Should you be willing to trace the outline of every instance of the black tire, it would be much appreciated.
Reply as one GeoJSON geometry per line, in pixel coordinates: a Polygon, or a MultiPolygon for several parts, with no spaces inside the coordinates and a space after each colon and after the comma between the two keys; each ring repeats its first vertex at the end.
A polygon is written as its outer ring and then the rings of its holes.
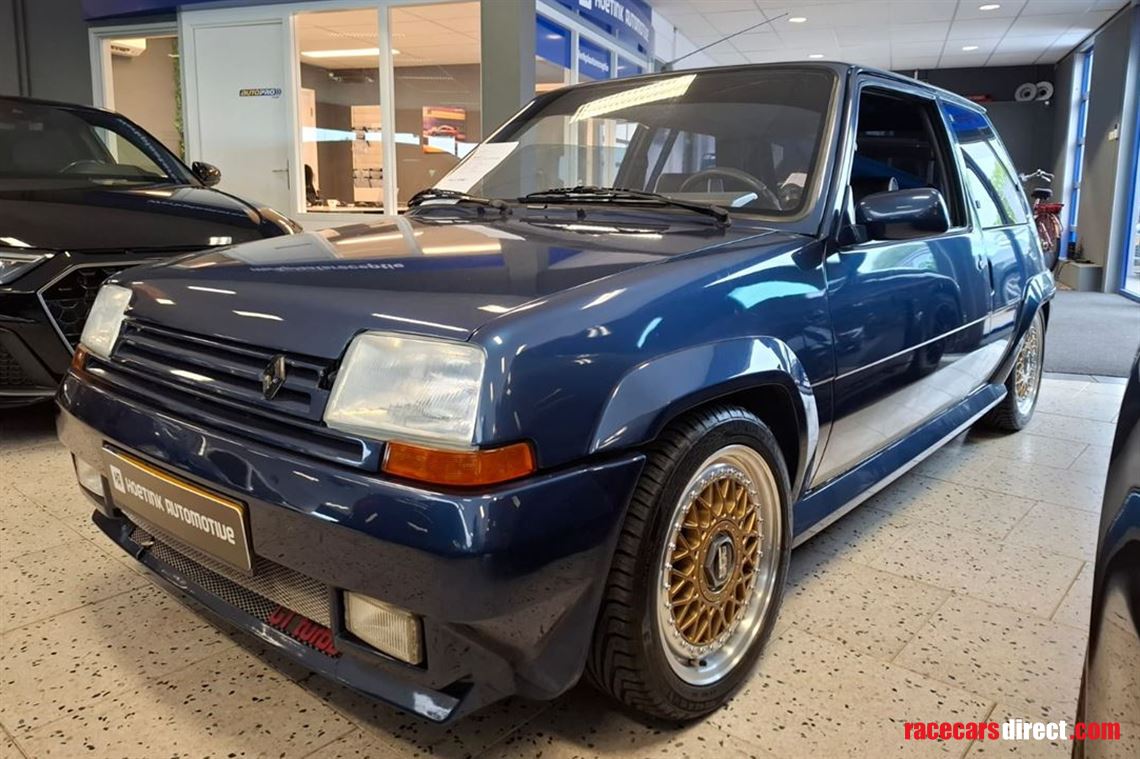
{"type": "Polygon", "coordinates": [[[980,422],[983,427],[997,431],[1014,432],[1023,429],[1031,420],[1037,404],[1042,376],[1045,341],[1045,327],[1042,315],[1039,310],[1018,349],[1020,353],[1005,383],[1007,391],[1005,398],[985,415],[980,422]],[[1020,402],[1017,387],[1018,374],[1024,352],[1031,349],[1031,333],[1036,330],[1038,337],[1036,366],[1031,379],[1032,395],[1031,403],[1020,402]]]}
{"type": "Polygon", "coordinates": [[[587,664],[587,676],[594,685],[641,716],[677,723],[695,720],[721,707],[750,676],[774,625],[782,599],[791,547],[790,488],[786,465],[774,435],[760,419],[744,409],[720,405],[688,415],[666,428],[649,451],[646,466],[630,504],[607,582],[587,664]],[[710,457],[728,446],[746,445],[760,455],[771,472],[779,497],[778,511],[781,521],[777,551],[773,551],[775,577],[766,611],[758,620],[744,654],[718,682],[696,686],[683,681],[671,668],[658,628],[658,608],[654,600],[661,553],[669,537],[674,510],[698,468],[710,457]]]}

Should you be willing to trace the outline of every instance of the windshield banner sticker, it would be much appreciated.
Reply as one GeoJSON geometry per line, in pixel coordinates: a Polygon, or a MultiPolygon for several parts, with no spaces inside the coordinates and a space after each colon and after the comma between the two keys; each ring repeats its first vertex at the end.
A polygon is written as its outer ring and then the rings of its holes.
{"type": "Polygon", "coordinates": [[[483,143],[474,150],[453,170],[438,183],[434,188],[466,192],[501,163],[518,146],[517,142],[483,143]]]}

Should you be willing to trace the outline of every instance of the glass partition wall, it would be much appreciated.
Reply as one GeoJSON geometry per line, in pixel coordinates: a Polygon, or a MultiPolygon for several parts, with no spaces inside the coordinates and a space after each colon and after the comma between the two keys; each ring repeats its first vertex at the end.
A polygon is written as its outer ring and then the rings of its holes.
{"type": "MultiPolygon", "coordinates": [[[[297,210],[313,219],[345,220],[343,214],[389,213],[402,211],[413,194],[436,183],[482,139],[481,77],[482,73],[481,14],[479,0],[345,0],[302,5],[291,11],[294,77],[296,178],[290,186],[297,210]]],[[[639,74],[648,69],[648,57],[615,45],[604,32],[568,14],[559,6],[540,3],[535,25],[537,94],[573,83],[639,74]]],[[[620,151],[630,136],[622,125],[605,124],[584,126],[558,138],[620,151]]],[[[591,179],[603,183],[614,167],[604,161],[591,168],[591,179]]]]}
{"type": "Polygon", "coordinates": [[[294,31],[299,74],[298,103],[305,212],[383,211],[384,170],[380,103],[379,22],[377,11],[372,9],[355,9],[296,13],[294,31]]]}
{"type": "Polygon", "coordinates": [[[401,210],[416,192],[433,185],[482,139],[480,5],[477,0],[468,2],[440,3],[393,7],[389,13],[394,67],[395,148],[397,172],[397,201],[401,210]]]}
{"type": "Polygon", "coordinates": [[[481,139],[480,67],[481,54],[479,2],[400,3],[378,8],[374,3],[360,7],[305,10],[293,15],[300,159],[303,170],[300,209],[313,214],[380,213],[402,210],[410,196],[436,182],[481,139]]]}

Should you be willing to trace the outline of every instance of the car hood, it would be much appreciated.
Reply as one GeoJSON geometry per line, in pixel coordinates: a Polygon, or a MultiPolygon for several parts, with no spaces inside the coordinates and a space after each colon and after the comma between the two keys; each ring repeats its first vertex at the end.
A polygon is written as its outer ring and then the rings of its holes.
{"type": "Polygon", "coordinates": [[[261,230],[264,220],[254,207],[234,197],[213,189],[183,185],[111,186],[69,186],[25,188],[13,182],[0,182],[0,239],[11,238],[33,248],[49,250],[81,250],[196,249],[221,242],[241,242],[263,237],[261,230]]]}
{"type": "Polygon", "coordinates": [[[135,289],[130,315],[174,328],[274,349],[325,358],[337,358],[353,335],[364,330],[386,330],[463,340],[479,327],[500,315],[534,306],[537,299],[637,267],[652,266],[683,255],[729,246],[773,234],[771,230],[740,225],[724,228],[705,223],[588,225],[571,221],[496,220],[484,223],[438,223],[404,216],[386,223],[355,226],[262,240],[131,271],[119,278],[135,289]]]}

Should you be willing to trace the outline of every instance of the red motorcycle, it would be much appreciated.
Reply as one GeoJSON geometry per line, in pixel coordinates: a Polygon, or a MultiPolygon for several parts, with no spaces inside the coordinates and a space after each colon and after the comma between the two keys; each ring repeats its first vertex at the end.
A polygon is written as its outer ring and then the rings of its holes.
{"type": "MultiPolygon", "coordinates": [[[[1052,197],[1052,188],[1039,186],[1030,191],[1032,210],[1046,265],[1051,270],[1055,270],[1058,262],[1063,228],[1059,216],[1064,204],[1048,202],[1052,197]]],[[[1032,173],[1019,175],[1023,184],[1033,181],[1051,184],[1054,175],[1039,169],[1032,173]]]]}

